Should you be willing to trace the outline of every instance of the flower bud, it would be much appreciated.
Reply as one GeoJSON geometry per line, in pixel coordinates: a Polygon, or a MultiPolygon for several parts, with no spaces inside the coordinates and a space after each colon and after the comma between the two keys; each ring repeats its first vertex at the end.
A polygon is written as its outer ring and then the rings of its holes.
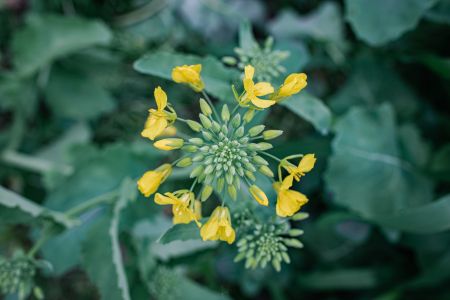
{"type": "Polygon", "coordinates": [[[248,131],[248,132],[251,137],[257,136],[259,134],[264,130],[265,126],[263,125],[258,125],[253,127],[248,131]]]}
{"type": "Polygon", "coordinates": [[[239,138],[243,136],[244,134],[244,128],[245,127],[241,126],[235,131],[235,137],[239,138]]]}
{"type": "Polygon", "coordinates": [[[187,146],[183,146],[182,149],[183,151],[193,153],[197,151],[198,149],[198,147],[194,145],[185,145],[187,146]]]}
{"type": "Polygon", "coordinates": [[[212,124],[212,128],[215,133],[219,133],[221,129],[221,127],[219,123],[215,121],[213,121],[212,124]]]}
{"type": "Polygon", "coordinates": [[[203,145],[204,141],[200,138],[190,138],[192,139],[187,140],[191,143],[195,145],[199,146],[203,145]]]}
{"type": "Polygon", "coordinates": [[[273,148],[272,144],[264,142],[259,143],[257,144],[258,150],[263,151],[268,150],[272,148],[273,148]]]}
{"type": "Polygon", "coordinates": [[[203,114],[207,116],[209,116],[213,113],[212,112],[211,108],[205,99],[201,98],[200,98],[199,102],[200,104],[200,108],[203,114]]]}
{"type": "Polygon", "coordinates": [[[178,167],[187,167],[191,165],[192,163],[192,159],[190,157],[186,157],[182,159],[175,165],[178,167]]]}
{"type": "Polygon", "coordinates": [[[222,108],[221,115],[221,117],[224,122],[228,122],[230,118],[230,113],[227,105],[225,103],[222,108]]]}
{"type": "Polygon", "coordinates": [[[274,173],[272,172],[270,168],[269,168],[265,165],[264,165],[259,168],[259,172],[269,177],[274,177],[274,173]]]}
{"type": "Polygon", "coordinates": [[[309,216],[309,214],[305,212],[299,212],[292,216],[292,220],[296,221],[300,221],[308,218],[309,216]]]}
{"type": "Polygon", "coordinates": [[[303,244],[298,240],[293,238],[294,239],[283,239],[283,241],[287,246],[292,247],[299,248],[303,248],[303,244]]]}
{"type": "Polygon", "coordinates": [[[213,137],[211,133],[207,131],[202,131],[202,135],[205,140],[210,141],[214,138],[213,137]]]}
{"type": "Polygon", "coordinates": [[[253,119],[255,111],[254,109],[249,109],[244,115],[243,120],[247,123],[251,122],[252,118],[253,119]]]}
{"type": "Polygon", "coordinates": [[[219,177],[221,178],[217,179],[217,185],[216,183],[217,191],[218,192],[220,192],[218,193],[222,192],[224,185],[225,182],[224,181],[223,177],[219,177]]]}
{"type": "Polygon", "coordinates": [[[281,130],[267,130],[263,132],[263,136],[264,140],[270,140],[278,137],[283,134],[283,131],[281,130]]]}
{"type": "Polygon", "coordinates": [[[190,174],[190,178],[193,178],[198,176],[203,173],[204,169],[203,165],[200,165],[195,168],[194,169],[190,174]]]}
{"type": "Polygon", "coordinates": [[[256,179],[253,173],[254,172],[252,172],[248,170],[245,171],[246,178],[247,176],[250,180],[255,181],[256,179]]]}
{"type": "Polygon", "coordinates": [[[157,149],[168,151],[181,148],[183,146],[184,142],[184,140],[179,138],[167,138],[158,141],[153,144],[157,149]]]}
{"type": "Polygon", "coordinates": [[[209,118],[203,114],[199,114],[199,117],[201,122],[204,128],[205,127],[207,129],[211,128],[212,124],[209,118]]]}
{"type": "Polygon", "coordinates": [[[239,113],[235,115],[231,121],[231,125],[235,128],[239,127],[239,126],[241,122],[241,117],[239,113]]]}
{"type": "Polygon", "coordinates": [[[298,236],[303,235],[304,231],[299,229],[290,229],[288,232],[289,235],[293,237],[297,237],[298,236]]]}
{"type": "Polygon", "coordinates": [[[258,203],[264,206],[268,206],[268,199],[266,195],[258,186],[254,185],[252,185],[249,190],[251,194],[258,203]]]}
{"type": "Polygon", "coordinates": [[[269,164],[265,159],[260,156],[254,156],[253,158],[253,162],[260,165],[267,165],[269,164]]]}
{"type": "Polygon", "coordinates": [[[203,189],[201,193],[201,201],[203,202],[207,200],[209,198],[213,191],[213,189],[211,185],[204,185],[203,189]]]}
{"type": "Polygon", "coordinates": [[[227,189],[228,193],[233,200],[236,200],[237,198],[237,193],[236,188],[232,185],[228,185],[227,189]]]}
{"type": "Polygon", "coordinates": [[[202,125],[199,123],[195,121],[191,120],[187,120],[187,123],[188,125],[193,131],[198,132],[202,129],[202,125]]]}

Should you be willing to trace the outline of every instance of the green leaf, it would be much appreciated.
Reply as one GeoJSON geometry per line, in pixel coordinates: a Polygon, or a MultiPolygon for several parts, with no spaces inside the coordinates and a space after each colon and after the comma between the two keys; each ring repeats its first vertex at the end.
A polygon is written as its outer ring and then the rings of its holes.
{"type": "Polygon", "coordinates": [[[128,205],[128,203],[136,198],[136,188],[134,183],[129,179],[125,179],[121,185],[118,198],[113,209],[112,216],[105,219],[100,225],[100,227],[93,227],[89,233],[87,239],[82,243],[83,254],[82,258],[84,267],[87,271],[90,278],[96,285],[99,289],[102,299],[115,299],[130,300],[130,294],[121,252],[119,238],[119,227],[121,211],[128,205]]]}
{"type": "Polygon", "coordinates": [[[378,280],[375,272],[371,269],[337,269],[339,270],[325,271],[316,271],[313,273],[301,275],[299,281],[304,288],[315,290],[350,290],[369,289],[377,286],[378,280]]]}
{"type": "Polygon", "coordinates": [[[425,16],[427,20],[429,20],[438,23],[446,24],[450,24],[450,1],[446,0],[441,0],[433,7],[427,12],[425,16]]]}
{"type": "Polygon", "coordinates": [[[331,124],[332,120],[332,116],[330,111],[326,105],[319,99],[312,95],[303,91],[298,94],[292,96],[281,103],[281,104],[289,109],[296,114],[312,124],[321,134],[328,134],[331,124]]]}
{"type": "Polygon", "coordinates": [[[449,181],[450,179],[450,144],[446,144],[437,151],[432,159],[430,168],[434,175],[443,180],[445,180],[449,181]]]}
{"type": "Polygon", "coordinates": [[[380,46],[385,44],[398,38],[406,32],[415,28],[421,18],[438,0],[419,0],[399,1],[383,0],[379,1],[365,0],[346,0],[346,17],[358,37],[370,45],[375,46],[380,46]]]}
{"type": "MultiPolygon", "coordinates": [[[[404,160],[401,154],[393,107],[386,103],[378,107],[371,109],[356,107],[352,109],[337,122],[335,127],[336,135],[333,141],[333,153],[329,160],[329,166],[325,176],[326,183],[333,194],[333,200],[338,204],[357,212],[366,218],[374,220],[380,215],[391,216],[407,208],[415,207],[429,203],[432,198],[432,183],[420,173],[416,166],[404,160]]],[[[410,228],[414,228],[413,223],[410,228]]]]}
{"type": "Polygon", "coordinates": [[[420,61],[437,74],[441,76],[443,79],[450,80],[450,58],[445,58],[434,55],[428,54],[430,55],[425,55],[420,58],[420,61]]]}
{"type": "Polygon", "coordinates": [[[91,46],[107,44],[111,39],[112,35],[109,29],[102,23],[98,21],[91,21],[72,16],[44,15],[29,15],[26,21],[26,25],[14,35],[12,43],[13,63],[16,70],[20,75],[29,75],[58,58],[78,51],[91,46]]]}
{"type": "Polygon", "coordinates": [[[94,82],[88,77],[80,73],[60,68],[53,68],[45,91],[46,99],[55,115],[59,117],[65,117],[80,120],[91,119],[99,116],[104,113],[112,111],[115,107],[115,102],[110,93],[94,82]]]}
{"type": "Polygon", "coordinates": [[[255,45],[257,42],[253,34],[251,23],[247,21],[243,21],[245,22],[241,22],[239,29],[239,46],[241,49],[248,50],[252,50],[255,45]]]}
{"type": "Polygon", "coordinates": [[[234,99],[231,88],[233,81],[239,80],[240,72],[234,69],[229,69],[222,65],[222,63],[215,58],[210,56],[204,58],[196,56],[177,53],[158,52],[146,55],[135,62],[134,65],[135,70],[139,72],[171,80],[171,75],[172,69],[176,66],[198,64],[202,64],[201,76],[205,84],[205,90],[221,100],[230,102],[234,99]]]}
{"type": "Polygon", "coordinates": [[[392,215],[381,215],[374,217],[375,221],[383,226],[404,231],[413,233],[426,234],[442,232],[450,229],[450,194],[449,194],[433,202],[417,207],[411,208],[407,208],[392,215]]]}
{"type": "Polygon", "coordinates": [[[197,239],[200,239],[199,229],[195,222],[192,222],[188,224],[175,224],[161,236],[158,241],[162,244],[166,244],[170,242],[179,240],[181,241],[197,239]]]}
{"type": "Polygon", "coordinates": [[[344,39],[344,26],[339,8],[337,4],[333,2],[326,2],[316,10],[305,16],[301,16],[292,10],[283,10],[269,25],[269,29],[272,34],[278,38],[307,37],[320,42],[328,42],[335,43],[339,45],[343,43],[344,39]]]}
{"type": "Polygon", "coordinates": [[[68,217],[62,213],[57,212],[46,208],[39,205],[19,195],[0,186],[0,203],[3,207],[0,211],[0,223],[26,223],[34,221],[37,219],[49,219],[53,222],[64,227],[69,228],[77,224],[77,221],[68,217]]]}

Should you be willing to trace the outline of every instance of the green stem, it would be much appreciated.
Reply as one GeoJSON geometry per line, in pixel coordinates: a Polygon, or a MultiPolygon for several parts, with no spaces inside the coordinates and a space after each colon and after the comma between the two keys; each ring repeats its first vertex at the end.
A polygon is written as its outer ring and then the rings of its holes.
{"type": "Polygon", "coordinates": [[[220,122],[220,119],[218,114],[211,100],[204,90],[202,90],[202,94],[205,98],[209,105],[210,105],[217,120],[218,121],[220,122]]]}
{"type": "Polygon", "coordinates": [[[72,217],[81,213],[95,206],[100,204],[107,203],[113,200],[116,195],[117,197],[118,191],[114,190],[112,191],[90,199],[68,210],[65,214],[68,216],[72,217]]]}
{"type": "Polygon", "coordinates": [[[33,258],[36,254],[37,252],[45,243],[51,236],[52,229],[53,225],[51,224],[47,224],[43,229],[40,237],[38,240],[28,252],[27,255],[28,257],[33,258]]]}
{"type": "Polygon", "coordinates": [[[73,167],[69,165],[58,164],[42,159],[30,156],[23,154],[10,150],[6,150],[0,157],[2,161],[8,164],[27,170],[41,173],[45,173],[49,171],[55,170],[59,172],[64,175],[70,175],[73,171],[73,167]]]}
{"type": "Polygon", "coordinates": [[[192,192],[198,180],[198,178],[196,178],[191,186],[189,191],[192,192]]]}
{"type": "Polygon", "coordinates": [[[277,157],[271,154],[264,151],[261,151],[259,152],[279,162],[282,162],[280,161],[282,160],[277,157]]]}

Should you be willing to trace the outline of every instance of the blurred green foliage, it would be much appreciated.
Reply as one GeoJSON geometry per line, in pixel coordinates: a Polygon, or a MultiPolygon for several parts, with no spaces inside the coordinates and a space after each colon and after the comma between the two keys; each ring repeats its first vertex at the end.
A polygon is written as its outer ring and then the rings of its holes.
{"type": "MultiPolygon", "coordinates": [[[[450,134],[450,0],[349,0],[339,1],[299,0],[273,1],[251,0],[99,0],[0,0],[0,215],[0,265],[3,291],[47,299],[299,299],[450,299],[450,134]],[[308,74],[308,89],[264,115],[267,126],[285,131],[272,154],[283,156],[297,152],[317,154],[319,164],[297,187],[309,195],[308,219],[291,225],[305,231],[303,249],[289,248],[290,263],[278,273],[271,268],[245,270],[244,262],[234,263],[237,246],[200,241],[190,226],[171,226],[169,213],[136,193],[134,178],[165,161],[169,155],[156,150],[139,136],[151,104],[153,87],[163,85],[180,116],[193,117],[199,113],[196,94],[169,81],[173,65],[201,63],[207,91],[219,102],[232,102],[231,83],[239,84],[240,70],[222,63],[221,58],[239,57],[239,53],[248,53],[256,39],[262,45],[268,36],[274,37],[273,51],[289,51],[290,56],[278,62],[287,73],[303,71],[308,74]],[[34,278],[20,272],[17,261],[25,261],[34,278]],[[13,277],[6,272],[12,268],[19,270],[13,277]]],[[[163,188],[170,191],[184,184],[189,171],[178,169],[163,188]]],[[[17,295],[4,296],[13,300],[17,295]]]]}

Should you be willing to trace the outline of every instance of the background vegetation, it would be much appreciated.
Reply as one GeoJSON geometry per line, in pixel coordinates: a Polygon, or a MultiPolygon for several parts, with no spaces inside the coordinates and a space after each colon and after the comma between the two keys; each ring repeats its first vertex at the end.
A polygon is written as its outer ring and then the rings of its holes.
{"type": "MultiPolygon", "coordinates": [[[[50,0],[46,1],[0,0],[0,249],[3,265],[30,252],[38,257],[36,274],[26,287],[39,286],[47,299],[213,299],[449,299],[450,259],[450,83],[449,39],[450,2],[446,0],[347,0],[343,1],[173,0],[50,0]],[[299,185],[300,190],[309,195],[310,202],[306,209],[311,218],[295,225],[305,231],[303,249],[290,250],[291,262],[278,273],[271,268],[248,270],[240,263],[233,263],[237,246],[192,240],[163,243],[156,241],[170,226],[169,212],[136,194],[134,179],[167,159],[167,154],[156,150],[139,135],[152,102],[152,90],[157,85],[163,85],[181,116],[192,117],[198,115],[198,99],[194,93],[167,80],[166,61],[194,59],[203,63],[215,84],[211,92],[217,101],[230,101],[228,85],[240,81],[234,70],[220,62],[223,56],[235,56],[234,47],[244,48],[252,38],[248,27],[240,26],[246,20],[251,22],[256,39],[261,43],[269,36],[273,36],[275,48],[290,52],[290,57],[281,63],[290,71],[308,73],[308,88],[283,106],[277,106],[265,120],[268,126],[286,131],[273,153],[281,156],[297,152],[316,153],[318,165],[299,185]],[[132,64],[145,54],[149,54],[146,67],[132,64]],[[93,200],[104,204],[87,208],[82,205],[93,200]]],[[[183,185],[187,173],[174,173],[167,184],[167,189],[183,185]]],[[[0,276],[7,276],[20,266],[14,264],[12,270],[0,272],[0,276]]],[[[39,297],[39,289],[29,297],[39,297]]]]}

